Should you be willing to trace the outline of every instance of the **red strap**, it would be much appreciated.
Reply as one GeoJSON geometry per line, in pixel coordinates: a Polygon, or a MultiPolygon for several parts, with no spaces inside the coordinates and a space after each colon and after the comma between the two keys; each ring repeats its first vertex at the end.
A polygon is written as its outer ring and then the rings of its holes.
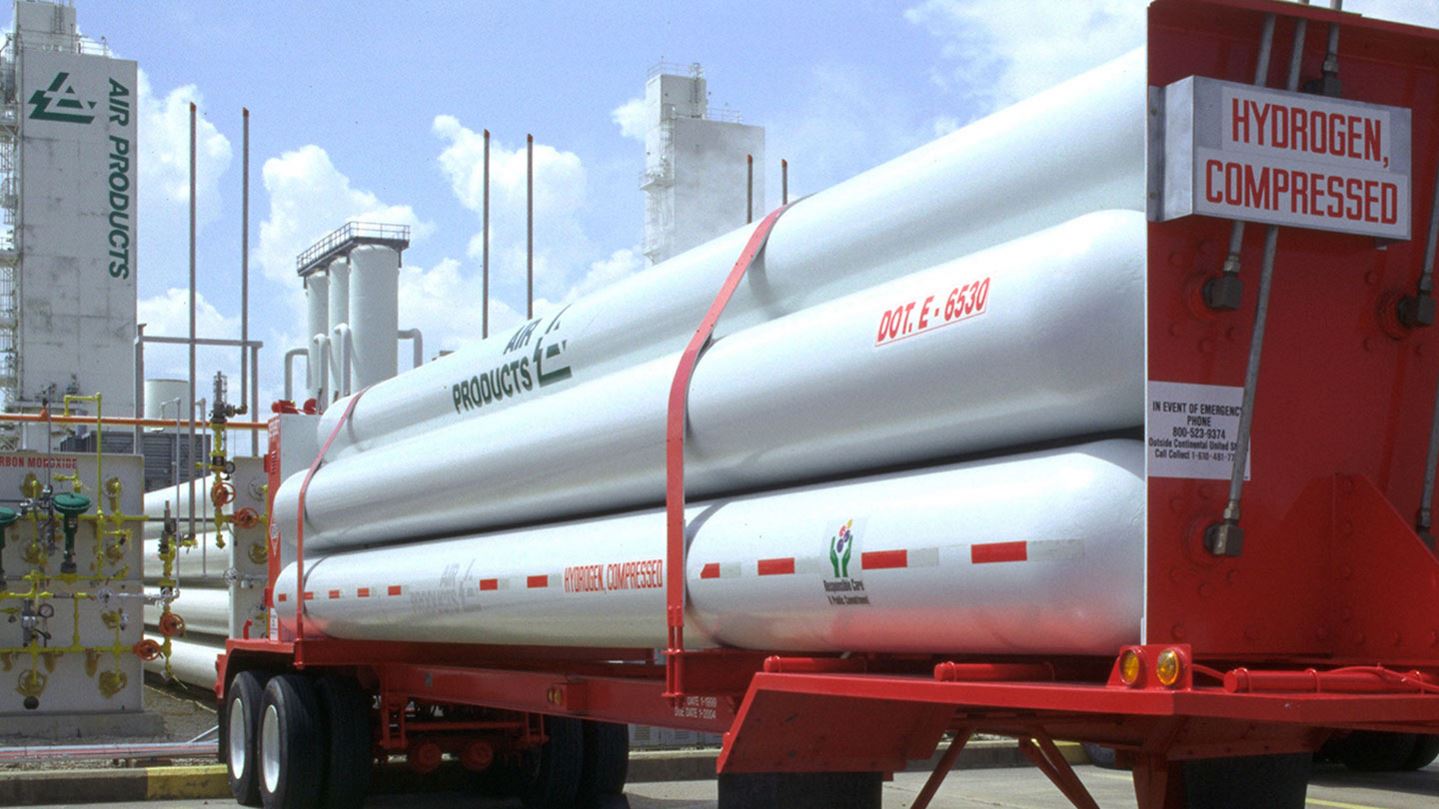
{"type": "MultiPolygon", "coordinates": [[[[346,405],[345,409],[308,470],[299,490],[296,543],[297,585],[296,591],[295,634],[296,640],[303,640],[304,636],[303,626],[304,592],[304,540],[305,502],[308,488],[313,478],[322,464],[324,458],[334,441],[352,414],[359,400],[371,388],[367,386],[352,396],[346,405]]],[[[297,663],[301,648],[297,644],[296,649],[297,663]]]]}
{"type": "Polygon", "coordinates": [[[668,402],[666,456],[666,500],[667,522],[666,585],[668,640],[666,654],[666,697],[676,701],[684,696],[682,667],[685,582],[685,530],[684,443],[690,382],[700,356],[709,345],[717,322],[745,274],[764,247],[776,221],[793,204],[787,204],[771,212],[758,224],[680,359],[672,384],[668,402]]]}

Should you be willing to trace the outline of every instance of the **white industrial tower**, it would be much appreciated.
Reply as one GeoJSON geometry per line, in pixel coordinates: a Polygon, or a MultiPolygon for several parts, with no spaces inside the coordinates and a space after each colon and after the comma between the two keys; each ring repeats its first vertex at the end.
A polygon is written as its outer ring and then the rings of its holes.
{"type": "Polygon", "coordinates": [[[7,409],[27,409],[69,393],[103,393],[105,412],[129,415],[133,411],[137,222],[136,62],[112,58],[106,46],[77,34],[75,8],[68,3],[14,0],[14,25],[0,54],[0,394],[7,409]]]}
{"type": "Polygon", "coordinates": [[[741,123],[737,112],[709,110],[705,77],[698,63],[682,68],[661,63],[649,71],[645,92],[646,138],[646,166],[641,182],[646,202],[644,254],[653,265],[766,214],[764,190],[764,128],[741,123]],[[747,158],[753,156],[752,189],[747,158]]]}

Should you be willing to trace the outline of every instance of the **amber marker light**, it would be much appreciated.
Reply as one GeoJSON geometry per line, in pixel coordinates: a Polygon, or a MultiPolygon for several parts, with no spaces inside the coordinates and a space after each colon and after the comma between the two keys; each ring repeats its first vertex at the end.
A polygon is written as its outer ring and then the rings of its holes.
{"type": "Polygon", "coordinates": [[[1139,682],[1142,671],[1142,658],[1135,649],[1127,649],[1122,653],[1119,663],[1119,673],[1121,682],[1127,686],[1134,686],[1139,682]]]}
{"type": "Polygon", "coordinates": [[[1182,661],[1177,651],[1173,648],[1162,651],[1156,660],[1155,673],[1156,679],[1163,685],[1167,687],[1173,687],[1179,682],[1182,671],[1182,661]]]}

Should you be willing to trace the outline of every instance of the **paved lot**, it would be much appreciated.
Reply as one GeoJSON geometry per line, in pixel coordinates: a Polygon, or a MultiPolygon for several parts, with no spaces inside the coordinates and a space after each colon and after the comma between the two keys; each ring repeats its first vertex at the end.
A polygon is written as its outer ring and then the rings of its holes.
{"type": "MultiPolygon", "coordinates": [[[[1318,809],[1431,809],[1439,804],[1439,764],[1419,772],[1400,775],[1366,775],[1351,773],[1336,767],[1319,768],[1309,790],[1309,805],[1318,809]]],[[[954,772],[932,806],[936,809],[1063,809],[1068,806],[1048,782],[1034,769],[995,769],[954,772]]],[[[634,784],[629,791],[631,809],[716,809],[714,781],[634,784]]],[[[1128,774],[1086,766],[1075,768],[1101,806],[1107,809],[1132,809],[1136,806],[1128,774]]],[[[443,809],[466,807],[477,809],[512,809],[518,802],[477,801],[472,797],[455,794],[377,796],[367,805],[376,809],[422,806],[443,809]]],[[[907,808],[926,779],[923,773],[903,773],[885,787],[884,802],[885,809],[907,808]]],[[[170,801],[145,804],[95,804],[108,809],[143,806],[176,809],[207,806],[235,806],[230,801],[170,801]]]]}

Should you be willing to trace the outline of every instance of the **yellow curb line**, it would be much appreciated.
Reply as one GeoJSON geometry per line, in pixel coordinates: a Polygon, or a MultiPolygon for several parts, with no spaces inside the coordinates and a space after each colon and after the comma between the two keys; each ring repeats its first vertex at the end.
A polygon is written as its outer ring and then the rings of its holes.
{"type": "Polygon", "coordinates": [[[230,796],[225,765],[209,765],[178,767],[160,767],[146,768],[146,800],[213,798],[230,796]]]}

